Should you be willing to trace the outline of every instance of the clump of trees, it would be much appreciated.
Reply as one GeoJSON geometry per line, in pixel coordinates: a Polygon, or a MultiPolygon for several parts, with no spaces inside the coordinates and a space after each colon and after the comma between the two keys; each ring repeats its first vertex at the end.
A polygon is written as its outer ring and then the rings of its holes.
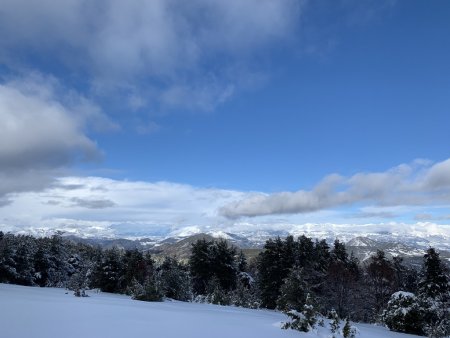
{"type": "Polygon", "coordinates": [[[156,260],[147,252],[115,248],[107,249],[66,240],[58,234],[51,237],[38,238],[22,235],[5,234],[0,231],[0,282],[43,287],[65,287],[73,291],[76,296],[87,296],[86,290],[94,288],[107,292],[128,294],[136,300],[159,301],[168,298],[184,301],[194,301],[254,308],[261,307],[285,312],[289,319],[283,327],[307,332],[327,319],[333,336],[353,337],[356,331],[350,324],[350,320],[355,321],[383,323],[394,331],[437,337],[444,337],[450,335],[450,302],[449,271],[441,260],[437,251],[431,248],[425,253],[421,269],[417,270],[404,264],[400,258],[388,258],[383,251],[379,251],[362,263],[348,252],[344,244],[337,240],[330,246],[326,241],[314,240],[305,236],[269,239],[257,258],[248,263],[244,254],[224,240],[199,240],[192,245],[192,252],[188,262],[182,262],[173,257],[156,260]]]}

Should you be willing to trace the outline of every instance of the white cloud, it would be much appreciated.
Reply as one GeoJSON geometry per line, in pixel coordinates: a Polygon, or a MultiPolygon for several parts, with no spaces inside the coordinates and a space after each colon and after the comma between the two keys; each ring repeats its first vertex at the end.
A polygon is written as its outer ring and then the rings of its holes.
{"type": "Polygon", "coordinates": [[[450,204],[450,159],[430,166],[424,163],[416,162],[412,165],[404,164],[384,172],[374,173],[359,173],[347,178],[336,175],[331,175],[325,178],[313,189],[309,191],[301,190],[294,192],[281,192],[273,194],[254,194],[224,206],[220,209],[220,213],[227,218],[234,219],[247,216],[251,217],[267,215],[304,213],[361,203],[384,206],[407,205],[430,205],[438,203],[450,204]]]}
{"type": "MultiPolygon", "coordinates": [[[[189,108],[209,110],[230,96],[233,88],[246,82],[241,79],[244,73],[252,73],[249,60],[260,52],[264,46],[288,40],[295,34],[295,26],[305,0],[235,0],[219,1],[197,0],[187,2],[182,0],[132,0],[128,1],[114,0],[65,0],[56,2],[51,0],[32,2],[25,0],[3,0],[0,15],[0,60],[12,67],[30,61],[19,58],[31,50],[34,56],[49,58],[54,62],[71,70],[82,71],[97,84],[97,90],[105,91],[107,86],[136,89],[146,96],[153,95],[164,104],[174,105],[187,104],[189,108]],[[148,79],[158,83],[158,88],[150,88],[146,92],[144,82],[148,79]],[[201,93],[190,97],[189,93],[197,93],[200,88],[201,93]]],[[[132,101],[133,108],[137,102],[132,101]]]]}
{"type": "Polygon", "coordinates": [[[95,142],[86,135],[86,125],[95,126],[97,122],[103,126],[114,126],[101,112],[99,108],[83,97],[73,92],[67,92],[53,79],[34,74],[30,76],[0,84],[0,150],[0,198],[9,193],[44,188],[49,184],[58,171],[79,160],[84,161],[99,159],[100,153],[95,142]]]}
{"type": "Polygon", "coordinates": [[[198,188],[188,185],[165,182],[156,182],[122,181],[96,177],[65,177],[57,179],[51,187],[39,192],[25,192],[15,195],[13,200],[10,204],[0,208],[0,223],[7,225],[26,229],[52,227],[72,232],[76,230],[79,223],[80,231],[86,231],[97,226],[109,233],[114,229],[118,232],[141,232],[154,233],[155,229],[159,232],[167,232],[178,227],[183,227],[187,225],[217,225],[222,222],[216,213],[219,206],[232,200],[242,197],[242,193],[234,191],[215,189],[198,188]]]}
{"type": "MultiPolygon", "coordinates": [[[[446,210],[445,204],[428,207],[425,203],[437,202],[433,200],[424,200],[422,205],[404,206],[375,206],[379,202],[363,196],[387,196],[378,190],[376,194],[363,194],[362,201],[346,197],[342,200],[357,202],[368,206],[360,207],[356,212],[352,209],[340,209],[331,202],[340,200],[326,195],[334,190],[327,187],[350,180],[337,176],[331,176],[320,184],[314,191],[316,199],[310,199],[305,191],[303,195],[307,203],[306,207],[302,204],[303,210],[317,210],[313,212],[279,216],[272,214],[241,220],[223,218],[218,211],[225,205],[237,205],[239,201],[251,199],[255,204],[246,203],[254,209],[263,201],[265,210],[296,210],[297,197],[287,207],[281,204],[285,201],[278,196],[285,198],[301,196],[297,194],[277,195],[275,206],[270,206],[264,199],[271,196],[260,193],[249,193],[231,190],[202,188],[189,185],[166,182],[151,182],[116,180],[99,177],[63,177],[58,179],[49,187],[40,191],[16,193],[11,203],[0,208],[0,227],[5,231],[44,233],[56,229],[83,236],[116,236],[120,237],[163,236],[171,234],[194,233],[220,230],[228,232],[267,235],[279,234],[283,236],[289,233],[296,235],[304,233],[321,237],[333,237],[337,233],[350,238],[353,234],[389,231],[399,235],[415,233],[425,236],[436,234],[450,236],[450,228],[446,225],[431,223],[431,221],[444,222],[448,219],[438,215],[446,210]],[[385,222],[391,216],[396,218],[396,222],[385,222]],[[321,205],[321,197],[326,198],[327,202],[321,205]],[[315,209],[318,203],[326,209],[315,209]],[[413,218],[420,213],[424,216],[413,218]],[[349,224],[349,215],[352,219],[349,224]]],[[[435,166],[431,166],[426,171],[424,177],[435,166]]],[[[396,193],[399,186],[392,187],[396,193]]],[[[396,168],[392,173],[399,173],[396,168]]],[[[408,177],[414,174],[410,172],[408,177]]]]}

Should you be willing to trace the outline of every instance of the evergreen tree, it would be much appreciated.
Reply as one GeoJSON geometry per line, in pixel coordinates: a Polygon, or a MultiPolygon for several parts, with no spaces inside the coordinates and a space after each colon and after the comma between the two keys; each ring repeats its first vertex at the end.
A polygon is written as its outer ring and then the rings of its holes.
{"type": "Polygon", "coordinates": [[[206,299],[208,303],[220,305],[230,305],[231,303],[231,294],[227,293],[227,291],[223,289],[223,288],[217,276],[214,276],[209,280],[207,288],[207,295],[206,299]]]}
{"type": "Polygon", "coordinates": [[[329,322],[330,327],[330,331],[331,331],[333,335],[331,336],[335,337],[335,335],[338,331],[340,327],[340,321],[339,317],[337,313],[334,309],[332,309],[329,314],[330,324],[329,322]]]}
{"type": "Polygon", "coordinates": [[[294,262],[294,250],[292,250],[292,238],[291,236],[287,238],[286,242],[283,242],[279,237],[275,240],[269,239],[264,246],[264,251],[259,254],[258,259],[258,283],[260,291],[261,302],[261,306],[270,309],[275,309],[280,295],[280,290],[284,280],[287,276],[294,262]]]}
{"type": "Polygon", "coordinates": [[[450,335],[450,291],[448,271],[441,261],[439,255],[434,248],[429,248],[425,254],[421,276],[419,283],[418,295],[422,303],[422,306],[426,309],[424,317],[424,332],[430,337],[445,337],[450,335]]]}
{"type": "Polygon", "coordinates": [[[14,244],[14,236],[9,234],[3,234],[0,242],[0,283],[7,283],[14,282],[17,278],[18,272],[17,274],[16,263],[14,259],[14,250],[13,252],[14,244]]]}
{"type": "Polygon", "coordinates": [[[34,285],[34,259],[35,243],[34,239],[30,236],[17,236],[17,244],[16,249],[13,255],[13,259],[15,263],[15,268],[17,273],[13,282],[16,284],[30,286],[34,285]]]}
{"type": "Polygon", "coordinates": [[[77,297],[87,297],[86,290],[89,289],[90,283],[90,279],[92,271],[90,264],[86,262],[79,266],[76,272],[72,274],[68,282],[68,289],[74,291],[74,295],[77,297]]]}
{"type": "Polygon", "coordinates": [[[386,257],[384,251],[378,250],[376,254],[370,258],[369,263],[366,268],[366,275],[371,297],[372,306],[374,310],[374,318],[377,319],[377,316],[381,314],[383,310],[386,306],[392,293],[396,291],[395,286],[397,285],[396,276],[396,272],[392,263],[386,257]]]}
{"type": "Polygon", "coordinates": [[[49,279],[48,271],[50,267],[49,253],[47,249],[45,241],[40,241],[38,249],[35,255],[34,263],[35,277],[35,283],[43,288],[49,284],[48,278],[49,279]]]}
{"type": "Polygon", "coordinates": [[[191,273],[192,279],[192,284],[194,293],[202,295],[206,294],[206,289],[208,282],[213,275],[213,271],[211,269],[211,263],[210,250],[211,242],[209,242],[204,239],[199,239],[196,243],[192,244],[192,248],[191,255],[189,259],[189,265],[191,273]]]}
{"type": "Polygon", "coordinates": [[[324,283],[322,301],[322,311],[325,312],[331,308],[335,310],[340,318],[348,317],[351,313],[355,312],[355,307],[356,299],[359,294],[360,275],[359,262],[352,254],[349,258],[344,244],[336,240],[330,255],[330,261],[328,265],[324,283]]]}
{"type": "Polygon", "coordinates": [[[342,334],[344,338],[355,338],[357,333],[357,329],[355,327],[351,326],[349,319],[347,318],[344,326],[342,330],[342,334]]]}
{"type": "Polygon", "coordinates": [[[68,279],[69,271],[68,261],[69,257],[67,250],[68,247],[62,237],[62,233],[58,232],[49,239],[49,251],[48,260],[49,266],[47,271],[48,277],[47,286],[58,287],[65,287],[66,283],[68,279]]]}
{"type": "Polygon", "coordinates": [[[294,310],[289,310],[285,312],[290,318],[290,321],[285,323],[282,328],[285,329],[291,329],[304,332],[308,332],[315,328],[318,318],[318,314],[315,307],[313,299],[311,295],[307,295],[305,303],[300,311],[294,310]]]}
{"type": "Polygon", "coordinates": [[[236,249],[228,244],[225,240],[209,241],[202,239],[193,244],[189,263],[193,286],[193,290],[195,294],[207,294],[207,288],[213,278],[214,278],[220,283],[220,287],[227,292],[235,288],[238,274],[238,266],[236,260],[236,249]]]}
{"type": "Polygon", "coordinates": [[[103,254],[102,260],[97,268],[96,275],[97,286],[104,292],[118,293],[122,290],[121,288],[121,284],[123,277],[123,272],[124,270],[121,253],[118,248],[114,247],[114,248],[105,250],[103,254]]]}
{"type": "Polygon", "coordinates": [[[132,250],[127,250],[123,258],[124,274],[121,285],[120,284],[120,289],[125,290],[132,284],[133,279],[142,284],[144,284],[146,278],[153,274],[153,261],[150,254],[148,252],[144,257],[144,254],[136,249],[132,250]]]}
{"type": "Polygon", "coordinates": [[[227,241],[222,239],[213,242],[210,247],[210,268],[213,272],[214,276],[219,280],[221,286],[224,290],[229,291],[235,288],[236,284],[237,277],[238,271],[236,261],[236,249],[233,247],[228,245],[227,241]]]}
{"type": "Polygon", "coordinates": [[[260,304],[259,303],[258,290],[254,281],[252,277],[247,273],[241,272],[238,277],[236,289],[232,291],[230,295],[231,299],[231,304],[241,307],[250,308],[258,308],[260,304]]]}
{"type": "Polygon", "coordinates": [[[387,325],[390,330],[400,332],[411,334],[421,335],[424,333],[423,328],[423,319],[424,311],[421,307],[419,299],[413,293],[398,291],[391,296],[386,308],[383,313],[382,318],[383,322],[387,325]]]}
{"type": "Polygon", "coordinates": [[[309,288],[304,276],[303,269],[304,268],[294,267],[289,274],[284,280],[283,284],[281,288],[281,293],[277,301],[277,308],[283,311],[295,309],[294,310],[300,311],[305,303],[307,296],[309,293],[309,288]]]}
{"type": "Polygon", "coordinates": [[[187,268],[183,267],[176,259],[170,257],[166,257],[161,265],[158,269],[158,273],[157,275],[160,282],[161,287],[161,291],[165,297],[182,301],[189,301],[192,297],[192,292],[190,286],[190,277],[187,268]]]}
{"type": "Polygon", "coordinates": [[[162,301],[163,297],[160,287],[158,284],[158,282],[154,276],[150,276],[146,278],[143,284],[139,283],[136,279],[133,279],[132,284],[130,288],[130,292],[133,299],[143,301],[157,302],[162,301]]]}
{"type": "Polygon", "coordinates": [[[449,292],[450,290],[448,272],[447,268],[443,265],[440,259],[439,254],[434,248],[429,248],[424,256],[423,267],[418,287],[419,289],[419,295],[423,298],[427,297],[432,299],[441,298],[445,301],[449,298],[449,292]]]}

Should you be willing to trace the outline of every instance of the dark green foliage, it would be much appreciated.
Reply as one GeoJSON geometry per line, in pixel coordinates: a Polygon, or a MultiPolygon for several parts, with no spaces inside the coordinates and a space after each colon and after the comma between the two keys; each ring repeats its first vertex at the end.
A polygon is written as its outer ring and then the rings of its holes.
{"type": "Polygon", "coordinates": [[[386,307],[390,297],[393,292],[397,291],[395,288],[398,283],[396,279],[396,272],[393,263],[387,259],[384,252],[379,249],[376,254],[370,258],[369,263],[366,268],[366,273],[367,281],[370,292],[372,305],[374,312],[374,316],[381,315],[382,311],[386,307]]]}
{"type": "Polygon", "coordinates": [[[201,239],[192,245],[192,252],[189,260],[189,264],[191,273],[193,286],[193,290],[195,294],[205,294],[208,281],[212,278],[213,274],[211,267],[210,250],[211,242],[206,241],[205,239],[201,239]]]}
{"type": "Polygon", "coordinates": [[[91,281],[90,279],[92,272],[91,264],[87,262],[82,262],[78,267],[76,272],[72,274],[68,282],[67,289],[74,291],[74,295],[77,297],[87,297],[86,290],[89,288],[91,281]]]}
{"type": "Polygon", "coordinates": [[[143,284],[147,277],[153,274],[154,266],[150,254],[146,253],[145,255],[141,252],[136,249],[132,250],[126,251],[123,258],[124,274],[122,281],[121,289],[125,289],[130,286],[134,278],[140,283],[143,284]]]}
{"type": "Polygon", "coordinates": [[[104,251],[103,257],[101,262],[98,266],[96,271],[97,285],[103,292],[120,293],[122,290],[122,283],[124,275],[125,265],[124,267],[122,253],[118,248],[112,248],[104,251]]]}
{"type": "Polygon", "coordinates": [[[157,280],[152,276],[151,277],[147,277],[143,284],[139,283],[137,280],[133,279],[131,289],[132,298],[136,300],[144,301],[157,302],[162,301],[163,297],[160,287],[157,280]]]}
{"type": "Polygon", "coordinates": [[[257,308],[260,306],[259,301],[258,291],[257,287],[252,278],[249,274],[245,272],[241,272],[238,277],[236,288],[230,294],[231,300],[231,304],[241,307],[250,308],[257,308]]]}
{"type": "Polygon", "coordinates": [[[307,295],[305,303],[300,311],[294,310],[289,310],[285,312],[290,319],[290,321],[285,323],[282,328],[285,329],[291,329],[303,332],[308,332],[314,328],[318,320],[318,316],[313,299],[311,295],[307,295]]]}
{"type": "Polygon", "coordinates": [[[424,256],[423,269],[422,268],[421,278],[418,285],[420,297],[427,297],[435,299],[435,298],[440,297],[448,298],[450,289],[449,282],[448,272],[447,268],[443,265],[440,259],[439,255],[434,248],[429,248],[424,256]]]}
{"type": "Polygon", "coordinates": [[[225,240],[213,241],[207,241],[204,239],[193,244],[192,251],[189,261],[190,270],[192,278],[194,294],[203,295],[207,294],[207,289],[208,285],[213,278],[217,279],[222,290],[229,291],[235,288],[238,272],[238,265],[236,259],[236,249],[229,246],[225,240]]]}
{"type": "Polygon", "coordinates": [[[293,309],[299,311],[301,310],[306,301],[307,296],[309,292],[309,288],[304,276],[303,269],[304,268],[294,267],[284,281],[281,290],[281,294],[277,301],[277,306],[279,310],[286,311],[293,309]]]}
{"type": "Polygon", "coordinates": [[[337,313],[334,309],[332,309],[329,314],[330,324],[330,330],[333,334],[337,333],[340,327],[340,321],[339,317],[337,313]]]}
{"type": "Polygon", "coordinates": [[[247,271],[248,267],[247,260],[242,250],[240,250],[238,255],[237,260],[238,271],[245,272],[247,271]]]}
{"type": "Polygon", "coordinates": [[[182,301],[187,301],[192,298],[192,294],[190,284],[190,277],[188,272],[188,268],[184,266],[179,262],[175,259],[170,257],[166,257],[161,265],[158,269],[158,279],[160,280],[161,290],[165,297],[182,301]]]}
{"type": "Polygon", "coordinates": [[[15,280],[17,273],[15,266],[16,264],[13,258],[13,249],[14,245],[13,240],[15,237],[1,232],[0,245],[0,282],[3,283],[12,282],[15,280]]]}
{"type": "Polygon", "coordinates": [[[258,281],[261,297],[261,306],[270,309],[275,309],[280,295],[280,290],[284,280],[287,276],[294,263],[294,247],[292,235],[290,236],[284,241],[279,238],[274,240],[270,239],[267,241],[264,247],[264,251],[258,256],[258,281]]]}
{"type": "Polygon", "coordinates": [[[330,260],[327,268],[325,277],[322,279],[324,284],[323,290],[321,294],[322,305],[324,313],[330,308],[335,310],[340,318],[344,318],[355,312],[355,307],[359,293],[360,281],[360,270],[358,261],[352,254],[350,258],[346,252],[345,245],[336,240],[330,255],[330,260]]]}
{"type": "Polygon", "coordinates": [[[48,251],[42,246],[40,246],[37,251],[35,255],[34,267],[35,273],[35,283],[43,288],[49,284],[49,278],[48,271],[50,267],[50,255],[48,251]]]}
{"type": "Polygon", "coordinates": [[[425,254],[421,276],[418,287],[418,296],[422,303],[422,305],[425,309],[424,318],[424,332],[430,337],[447,337],[450,333],[450,290],[448,270],[441,261],[439,255],[434,248],[429,248],[425,254]]]}
{"type": "Polygon", "coordinates": [[[206,294],[207,292],[206,300],[208,303],[220,305],[230,305],[231,303],[231,294],[226,291],[222,286],[219,279],[215,276],[208,281],[207,290],[206,294]]]}
{"type": "Polygon", "coordinates": [[[400,332],[412,334],[421,335],[424,333],[423,328],[423,317],[424,313],[419,300],[414,294],[405,292],[397,292],[392,295],[388,303],[387,307],[384,311],[382,317],[384,323],[388,326],[390,330],[400,332]]]}
{"type": "Polygon", "coordinates": [[[218,241],[214,241],[210,248],[210,257],[211,267],[213,274],[220,282],[221,287],[225,290],[230,290],[234,288],[236,284],[237,274],[238,272],[236,258],[236,249],[228,245],[228,243],[224,240],[220,240],[218,241]]]}
{"type": "Polygon", "coordinates": [[[351,326],[350,323],[349,319],[347,318],[344,326],[342,330],[342,334],[344,338],[355,338],[356,334],[356,329],[351,326]]]}
{"type": "Polygon", "coordinates": [[[335,261],[347,262],[348,260],[348,254],[346,250],[345,244],[340,242],[337,238],[334,243],[333,250],[332,248],[331,255],[332,259],[335,261]]]}

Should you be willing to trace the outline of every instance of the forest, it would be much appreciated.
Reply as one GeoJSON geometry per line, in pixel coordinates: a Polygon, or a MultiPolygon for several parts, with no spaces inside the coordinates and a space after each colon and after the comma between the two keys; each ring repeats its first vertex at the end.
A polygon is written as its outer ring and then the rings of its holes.
{"type": "Polygon", "coordinates": [[[450,333],[449,306],[450,302],[449,269],[440,258],[437,250],[430,248],[424,253],[422,266],[407,266],[400,257],[390,258],[381,250],[362,263],[346,250],[345,244],[337,240],[331,246],[324,240],[314,240],[305,236],[270,239],[266,242],[262,251],[255,259],[248,260],[242,251],[223,240],[199,240],[193,244],[189,261],[181,261],[175,257],[154,257],[148,252],[116,248],[106,249],[69,240],[58,234],[51,237],[35,237],[0,232],[0,282],[30,286],[68,288],[75,296],[84,297],[87,289],[98,289],[104,292],[126,294],[137,300],[146,301],[160,301],[167,299],[254,308],[276,309],[287,314],[289,320],[284,324],[284,328],[307,332],[317,325],[321,325],[321,318],[358,322],[379,323],[394,331],[433,337],[447,337],[450,333]]]}

